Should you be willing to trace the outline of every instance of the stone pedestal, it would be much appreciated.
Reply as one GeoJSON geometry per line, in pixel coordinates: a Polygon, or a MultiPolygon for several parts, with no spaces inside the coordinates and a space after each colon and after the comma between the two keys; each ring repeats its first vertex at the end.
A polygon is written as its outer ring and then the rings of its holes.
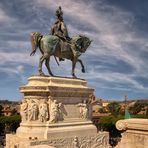
{"type": "Polygon", "coordinates": [[[147,148],[148,146],[148,119],[140,119],[132,118],[134,119],[119,120],[116,124],[116,126],[118,130],[122,130],[123,131],[121,140],[116,147],[117,148],[147,148]]]}
{"type": "Polygon", "coordinates": [[[11,147],[24,148],[32,147],[36,145],[40,145],[52,146],[58,148],[94,148],[108,148],[109,146],[108,141],[109,137],[107,132],[103,132],[97,133],[96,127],[92,124],[91,119],[92,110],[91,107],[91,101],[94,90],[88,87],[85,80],[78,79],[57,77],[53,77],[31,76],[28,80],[28,84],[20,87],[20,92],[24,93],[24,97],[22,101],[21,108],[20,112],[22,117],[22,121],[15,135],[7,135],[6,140],[6,147],[9,148],[11,147]]]}

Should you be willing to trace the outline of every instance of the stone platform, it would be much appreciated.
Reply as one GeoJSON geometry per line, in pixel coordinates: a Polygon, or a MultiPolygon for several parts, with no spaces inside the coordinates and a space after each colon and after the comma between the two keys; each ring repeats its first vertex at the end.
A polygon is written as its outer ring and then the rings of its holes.
{"type": "Polygon", "coordinates": [[[24,93],[24,97],[22,101],[20,113],[22,118],[22,121],[19,128],[17,130],[15,135],[7,134],[6,141],[6,148],[26,148],[39,145],[54,146],[52,147],[74,148],[109,148],[109,136],[107,132],[103,132],[97,133],[96,127],[92,124],[91,117],[92,113],[91,102],[92,102],[94,89],[88,87],[86,81],[81,79],[66,78],[60,77],[33,76],[32,76],[28,78],[28,84],[20,87],[20,92],[24,93]]]}

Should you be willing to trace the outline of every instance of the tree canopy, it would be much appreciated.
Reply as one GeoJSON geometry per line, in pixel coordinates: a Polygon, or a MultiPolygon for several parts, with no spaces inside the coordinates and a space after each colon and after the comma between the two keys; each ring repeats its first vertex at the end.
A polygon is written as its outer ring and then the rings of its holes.
{"type": "Polygon", "coordinates": [[[107,105],[107,108],[110,113],[114,116],[118,116],[120,112],[120,110],[121,108],[119,103],[117,102],[111,102],[111,103],[107,105]]]}

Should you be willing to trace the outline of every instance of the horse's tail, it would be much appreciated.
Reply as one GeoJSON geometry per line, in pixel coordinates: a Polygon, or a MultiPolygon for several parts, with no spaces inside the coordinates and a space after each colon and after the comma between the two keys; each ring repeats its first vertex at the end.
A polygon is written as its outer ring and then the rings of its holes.
{"type": "Polygon", "coordinates": [[[41,39],[43,35],[40,34],[42,33],[36,32],[32,32],[30,35],[30,39],[32,47],[32,51],[30,55],[31,56],[35,54],[37,49],[39,45],[39,39],[41,39]]]}

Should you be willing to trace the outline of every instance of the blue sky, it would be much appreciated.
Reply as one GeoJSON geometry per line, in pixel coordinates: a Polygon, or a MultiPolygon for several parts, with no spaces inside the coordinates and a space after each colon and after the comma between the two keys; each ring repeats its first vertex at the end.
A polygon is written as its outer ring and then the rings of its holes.
{"type": "MultiPolygon", "coordinates": [[[[19,100],[22,96],[19,92],[18,87],[21,85],[26,83],[29,76],[37,73],[37,67],[40,55],[39,50],[34,57],[30,57],[31,47],[29,37],[30,32],[37,31],[44,34],[48,34],[52,25],[55,20],[55,11],[60,4],[64,12],[64,20],[67,25],[70,36],[78,34],[84,34],[92,39],[93,42],[85,54],[81,58],[86,66],[86,74],[81,73],[79,64],[77,66],[76,73],[78,77],[88,80],[88,86],[95,88],[96,97],[101,98],[122,100],[126,94],[130,99],[137,98],[148,98],[148,21],[148,0],[80,0],[26,0],[1,0],[0,3],[0,99],[19,100]]],[[[51,67],[54,74],[64,76],[70,76],[71,70],[71,66],[69,61],[62,62],[58,68],[53,58],[51,61],[52,66],[51,67]]],[[[47,73],[45,67],[43,67],[44,72],[47,73]]]]}

